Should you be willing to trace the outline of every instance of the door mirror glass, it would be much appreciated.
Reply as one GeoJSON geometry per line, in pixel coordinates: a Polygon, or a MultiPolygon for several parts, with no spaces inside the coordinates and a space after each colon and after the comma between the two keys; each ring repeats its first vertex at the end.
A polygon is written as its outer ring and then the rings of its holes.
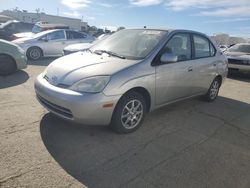
{"type": "Polygon", "coordinates": [[[174,63],[178,61],[178,57],[172,53],[163,53],[160,59],[161,63],[174,63]]]}

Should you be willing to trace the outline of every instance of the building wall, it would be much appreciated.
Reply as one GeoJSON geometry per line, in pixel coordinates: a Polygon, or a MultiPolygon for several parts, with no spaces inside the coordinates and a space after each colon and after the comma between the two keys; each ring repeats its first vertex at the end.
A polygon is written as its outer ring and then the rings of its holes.
{"type": "Polygon", "coordinates": [[[32,13],[20,11],[13,11],[5,10],[0,14],[12,17],[17,20],[30,23],[35,23],[41,21],[52,23],[58,23],[68,25],[71,29],[80,30],[84,30],[84,28],[87,28],[87,22],[83,22],[79,19],[77,19],[65,17],[50,15],[43,13],[32,13]]]}

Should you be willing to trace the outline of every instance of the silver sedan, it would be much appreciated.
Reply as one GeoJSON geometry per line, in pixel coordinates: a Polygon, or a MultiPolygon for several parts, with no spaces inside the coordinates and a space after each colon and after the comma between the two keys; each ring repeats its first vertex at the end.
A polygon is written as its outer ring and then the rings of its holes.
{"type": "Polygon", "coordinates": [[[139,29],[132,29],[130,30],[122,30],[116,33],[85,51],[76,53],[57,59],[47,67],[45,71],[38,76],[35,82],[35,89],[38,101],[51,112],[65,119],[85,124],[111,125],[114,130],[120,133],[129,133],[134,131],[141,126],[146,113],[168,104],[202,94],[207,101],[214,101],[218,95],[219,89],[227,74],[227,62],[226,58],[209,38],[208,36],[198,32],[183,30],[161,30],[139,29]]]}
{"type": "Polygon", "coordinates": [[[62,56],[63,49],[67,46],[71,44],[80,43],[89,43],[93,41],[94,41],[94,37],[91,36],[86,34],[71,30],[57,29],[59,30],[50,30],[38,33],[29,37],[19,39],[12,41],[15,43],[25,50],[27,57],[32,60],[37,60],[41,58],[41,57],[62,56]]]}

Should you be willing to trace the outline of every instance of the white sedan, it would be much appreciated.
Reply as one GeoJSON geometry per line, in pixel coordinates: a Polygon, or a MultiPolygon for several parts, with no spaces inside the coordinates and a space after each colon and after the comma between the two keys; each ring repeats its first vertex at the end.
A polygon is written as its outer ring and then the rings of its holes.
{"type": "Polygon", "coordinates": [[[61,56],[62,54],[63,49],[67,46],[71,44],[80,43],[89,43],[93,41],[94,41],[94,37],[91,36],[85,33],[78,32],[73,30],[58,29],[56,30],[52,30],[41,32],[30,37],[23,38],[12,41],[17,44],[22,48],[24,49],[28,58],[32,60],[37,60],[41,58],[42,57],[50,57],[61,56]]]}

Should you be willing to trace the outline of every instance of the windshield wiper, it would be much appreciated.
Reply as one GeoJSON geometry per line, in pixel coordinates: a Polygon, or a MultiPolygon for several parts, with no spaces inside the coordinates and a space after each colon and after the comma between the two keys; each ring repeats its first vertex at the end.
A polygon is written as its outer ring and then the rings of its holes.
{"type": "Polygon", "coordinates": [[[122,59],[126,59],[126,57],[118,54],[114,52],[105,50],[96,50],[93,52],[99,55],[103,55],[101,54],[105,53],[111,56],[117,57],[122,59]]]}

